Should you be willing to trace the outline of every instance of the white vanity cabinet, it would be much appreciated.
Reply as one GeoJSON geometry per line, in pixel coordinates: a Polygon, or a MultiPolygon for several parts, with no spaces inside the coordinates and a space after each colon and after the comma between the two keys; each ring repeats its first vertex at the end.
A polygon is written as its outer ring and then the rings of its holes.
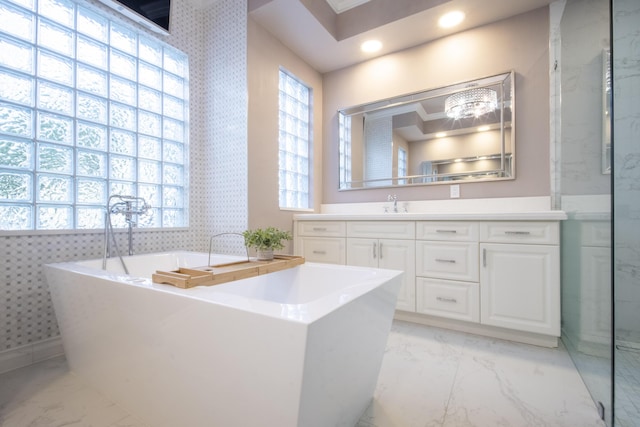
{"type": "Polygon", "coordinates": [[[327,263],[344,265],[346,262],[346,223],[343,221],[301,221],[296,224],[294,245],[296,254],[303,256],[309,262],[327,263]]]}
{"type": "Polygon", "coordinates": [[[404,270],[404,281],[398,297],[396,318],[409,321],[550,347],[556,346],[560,331],[560,306],[559,221],[566,218],[564,212],[547,211],[543,213],[521,214],[445,214],[323,215],[298,215],[296,219],[295,254],[304,256],[309,261],[342,263],[350,265],[404,270]]]}
{"type": "Polygon", "coordinates": [[[480,320],[482,324],[554,336],[560,336],[560,293],[559,228],[557,222],[529,222],[503,221],[480,223],[480,252],[481,256],[480,277],[480,289],[481,309],[480,320]]]}
{"type": "Polygon", "coordinates": [[[387,222],[351,221],[347,223],[346,264],[351,265],[400,270],[404,271],[403,283],[399,292],[396,309],[415,312],[415,222],[387,222]]]}

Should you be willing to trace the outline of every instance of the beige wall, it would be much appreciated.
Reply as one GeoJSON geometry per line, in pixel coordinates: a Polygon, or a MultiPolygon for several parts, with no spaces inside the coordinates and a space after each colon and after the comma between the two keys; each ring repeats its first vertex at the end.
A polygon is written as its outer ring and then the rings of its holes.
{"type": "MultiPolygon", "coordinates": [[[[391,189],[381,189],[338,191],[337,110],[344,108],[398,95],[434,88],[515,70],[516,126],[516,180],[488,183],[461,183],[461,198],[509,197],[522,196],[550,196],[549,121],[549,73],[548,54],[549,34],[548,11],[546,7],[522,15],[447,37],[413,48],[391,54],[324,75],[324,158],[323,203],[347,203],[385,200],[391,189]]],[[[447,199],[450,191],[446,184],[395,189],[391,190],[402,200],[447,199]]]]}
{"type": "Polygon", "coordinates": [[[278,82],[279,67],[283,67],[312,88],[313,92],[313,190],[314,208],[318,208],[321,201],[322,169],[322,103],[323,97],[322,76],[299,58],[251,19],[248,19],[248,90],[249,94],[248,107],[248,196],[249,228],[273,226],[292,231],[292,215],[296,212],[280,210],[278,196],[278,82]]]}

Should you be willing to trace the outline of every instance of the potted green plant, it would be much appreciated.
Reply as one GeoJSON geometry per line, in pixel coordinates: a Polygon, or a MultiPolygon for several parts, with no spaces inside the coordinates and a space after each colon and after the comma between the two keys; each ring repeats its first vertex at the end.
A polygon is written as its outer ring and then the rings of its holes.
{"type": "Polygon", "coordinates": [[[273,251],[284,248],[283,240],[292,240],[291,232],[280,230],[274,227],[270,227],[263,229],[247,230],[242,233],[247,247],[255,248],[257,252],[257,260],[273,260],[273,251]]]}

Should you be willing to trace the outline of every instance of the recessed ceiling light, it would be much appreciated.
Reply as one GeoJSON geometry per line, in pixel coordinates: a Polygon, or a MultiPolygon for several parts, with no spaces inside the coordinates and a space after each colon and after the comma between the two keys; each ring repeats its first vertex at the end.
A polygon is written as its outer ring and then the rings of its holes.
{"type": "Polygon", "coordinates": [[[379,51],[382,47],[382,43],[380,41],[376,40],[369,40],[364,42],[361,46],[361,50],[364,52],[371,53],[379,51]]]}
{"type": "Polygon", "coordinates": [[[441,16],[438,22],[439,26],[443,28],[449,28],[455,26],[459,24],[464,20],[465,16],[464,12],[458,11],[452,11],[441,16]]]}

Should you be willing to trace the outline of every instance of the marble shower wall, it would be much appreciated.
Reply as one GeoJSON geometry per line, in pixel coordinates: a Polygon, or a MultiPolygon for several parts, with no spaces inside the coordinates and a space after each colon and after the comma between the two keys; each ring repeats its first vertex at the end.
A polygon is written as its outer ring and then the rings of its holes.
{"type": "MultiPolygon", "coordinates": [[[[189,216],[190,228],[185,230],[157,231],[136,231],[134,235],[134,249],[136,253],[157,252],[179,248],[189,250],[208,250],[209,236],[214,232],[245,229],[247,224],[246,181],[246,43],[247,9],[246,0],[219,0],[205,8],[185,0],[173,0],[171,34],[163,40],[189,55],[190,112],[189,158],[190,208],[189,216]]],[[[102,257],[102,232],[81,231],[76,233],[55,234],[49,233],[0,235],[0,269],[2,276],[0,283],[0,359],[3,352],[58,336],[59,332],[42,268],[47,263],[102,257]]],[[[241,243],[231,236],[228,240],[222,239],[218,250],[233,254],[241,243]]],[[[117,19],[122,19],[113,11],[97,3],[95,4],[117,19]]]]}

